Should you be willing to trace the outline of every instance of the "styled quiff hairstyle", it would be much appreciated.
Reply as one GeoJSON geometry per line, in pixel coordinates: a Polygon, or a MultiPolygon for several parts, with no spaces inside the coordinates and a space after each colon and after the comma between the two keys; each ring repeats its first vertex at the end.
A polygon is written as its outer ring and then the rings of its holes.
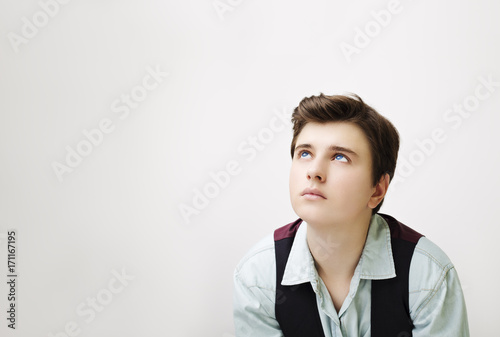
{"type": "MultiPolygon", "coordinates": [[[[318,123],[337,122],[348,122],[357,125],[363,132],[369,143],[372,160],[372,174],[373,186],[375,186],[386,173],[389,174],[391,182],[394,175],[398,155],[399,145],[399,135],[396,129],[390,121],[378,113],[375,109],[364,103],[360,97],[354,94],[349,96],[339,95],[328,96],[321,93],[319,96],[313,96],[304,98],[294,110],[291,120],[293,124],[293,137],[291,145],[291,155],[293,159],[298,136],[306,124],[312,122],[318,123]]],[[[383,200],[372,210],[372,214],[377,213],[382,205],[383,200]]]]}

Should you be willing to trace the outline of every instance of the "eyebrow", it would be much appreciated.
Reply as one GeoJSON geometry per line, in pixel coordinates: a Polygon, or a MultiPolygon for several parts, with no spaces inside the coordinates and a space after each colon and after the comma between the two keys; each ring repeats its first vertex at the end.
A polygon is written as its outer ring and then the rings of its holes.
{"type": "MultiPolygon", "coordinates": [[[[351,154],[357,156],[357,153],[354,151],[348,148],[340,146],[334,145],[332,145],[327,148],[332,152],[342,152],[351,154]]],[[[298,150],[303,149],[314,149],[314,147],[310,144],[306,144],[308,143],[304,144],[297,145],[294,152],[296,153],[298,150]]]]}

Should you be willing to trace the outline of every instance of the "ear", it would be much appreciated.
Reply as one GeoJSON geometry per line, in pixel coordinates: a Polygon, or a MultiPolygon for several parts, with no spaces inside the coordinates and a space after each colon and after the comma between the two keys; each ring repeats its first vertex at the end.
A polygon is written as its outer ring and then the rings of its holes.
{"type": "Polygon", "coordinates": [[[382,201],[385,196],[387,192],[390,180],[389,174],[385,173],[380,179],[378,183],[374,187],[374,191],[369,200],[368,205],[371,209],[372,209],[376,208],[381,201],[382,201]]]}

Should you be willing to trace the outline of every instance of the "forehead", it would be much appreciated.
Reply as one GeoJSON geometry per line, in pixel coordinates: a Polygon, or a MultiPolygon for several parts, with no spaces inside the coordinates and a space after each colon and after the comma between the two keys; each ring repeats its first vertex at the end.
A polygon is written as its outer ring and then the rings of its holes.
{"type": "Polygon", "coordinates": [[[370,155],[370,147],[367,138],[361,128],[355,124],[350,122],[331,122],[323,123],[311,122],[306,124],[300,133],[297,138],[296,145],[297,146],[301,144],[309,144],[317,149],[324,149],[332,146],[336,146],[348,148],[360,155],[370,155]]]}

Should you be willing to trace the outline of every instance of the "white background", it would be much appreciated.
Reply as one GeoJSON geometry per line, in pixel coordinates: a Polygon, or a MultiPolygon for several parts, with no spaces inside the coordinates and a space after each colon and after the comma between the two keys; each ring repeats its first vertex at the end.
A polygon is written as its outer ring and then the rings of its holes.
{"type": "Polygon", "coordinates": [[[1,0],[0,5],[0,267],[0,332],[1,336],[70,336],[65,328],[75,336],[232,336],[232,273],[238,261],[253,244],[276,228],[297,219],[289,203],[288,188],[290,126],[272,116],[290,112],[305,95],[356,93],[395,124],[401,135],[399,173],[401,180],[391,187],[382,210],[424,234],[445,250],[457,267],[465,293],[472,336],[493,336],[497,331],[499,292],[498,198],[500,161],[499,155],[500,59],[500,5],[493,1],[401,1],[384,27],[376,23],[374,14],[387,9],[390,1],[269,1],[209,0],[167,1],[151,0],[93,1],[75,0],[51,8],[52,16],[46,15],[38,1],[1,0]],[[7,329],[6,231],[17,229],[17,330],[7,329]],[[58,179],[52,164],[67,165],[68,147],[75,150],[87,141],[82,131],[95,129],[108,118],[114,129],[92,147],[77,165],[58,179]],[[148,93],[127,116],[112,110],[112,104],[129,94],[148,93]],[[227,184],[215,190],[211,173],[221,172],[232,161],[240,168],[227,184]],[[155,89],[146,92],[140,88],[149,68],[169,73],[155,89]],[[488,98],[473,99],[481,78],[495,81],[488,98]],[[446,140],[421,150],[418,145],[440,128],[446,140]],[[90,321],[88,298],[105,303],[90,321]],[[192,203],[197,191],[212,193],[204,205],[192,203]],[[453,111],[454,106],[467,104],[472,111],[466,118],[453,111]],[[359,49],[348,58],[340,49],[346,43],[359,49]],[[182,204],[197,211],[186,218],[181,215],[182,204]],[[27,21],[40,25],[28,39],[27,21]],[[115,283],[115,273],[125,273],[131,280],[115,283]],[[367,29],[370,36],[363,47],[359,31],[367,29]],[[257,137],[259,151],[250,145],[251,137],[257,137]],[[230,6],[218,11],[213,3],[230,6]],[[16,46],[12,36],[25,39],[16,46]],[[412,165],[400,171],[403,160],[412,165]],[[77,312],[79,307],[87,310],[87,316],[77,312]]]}

